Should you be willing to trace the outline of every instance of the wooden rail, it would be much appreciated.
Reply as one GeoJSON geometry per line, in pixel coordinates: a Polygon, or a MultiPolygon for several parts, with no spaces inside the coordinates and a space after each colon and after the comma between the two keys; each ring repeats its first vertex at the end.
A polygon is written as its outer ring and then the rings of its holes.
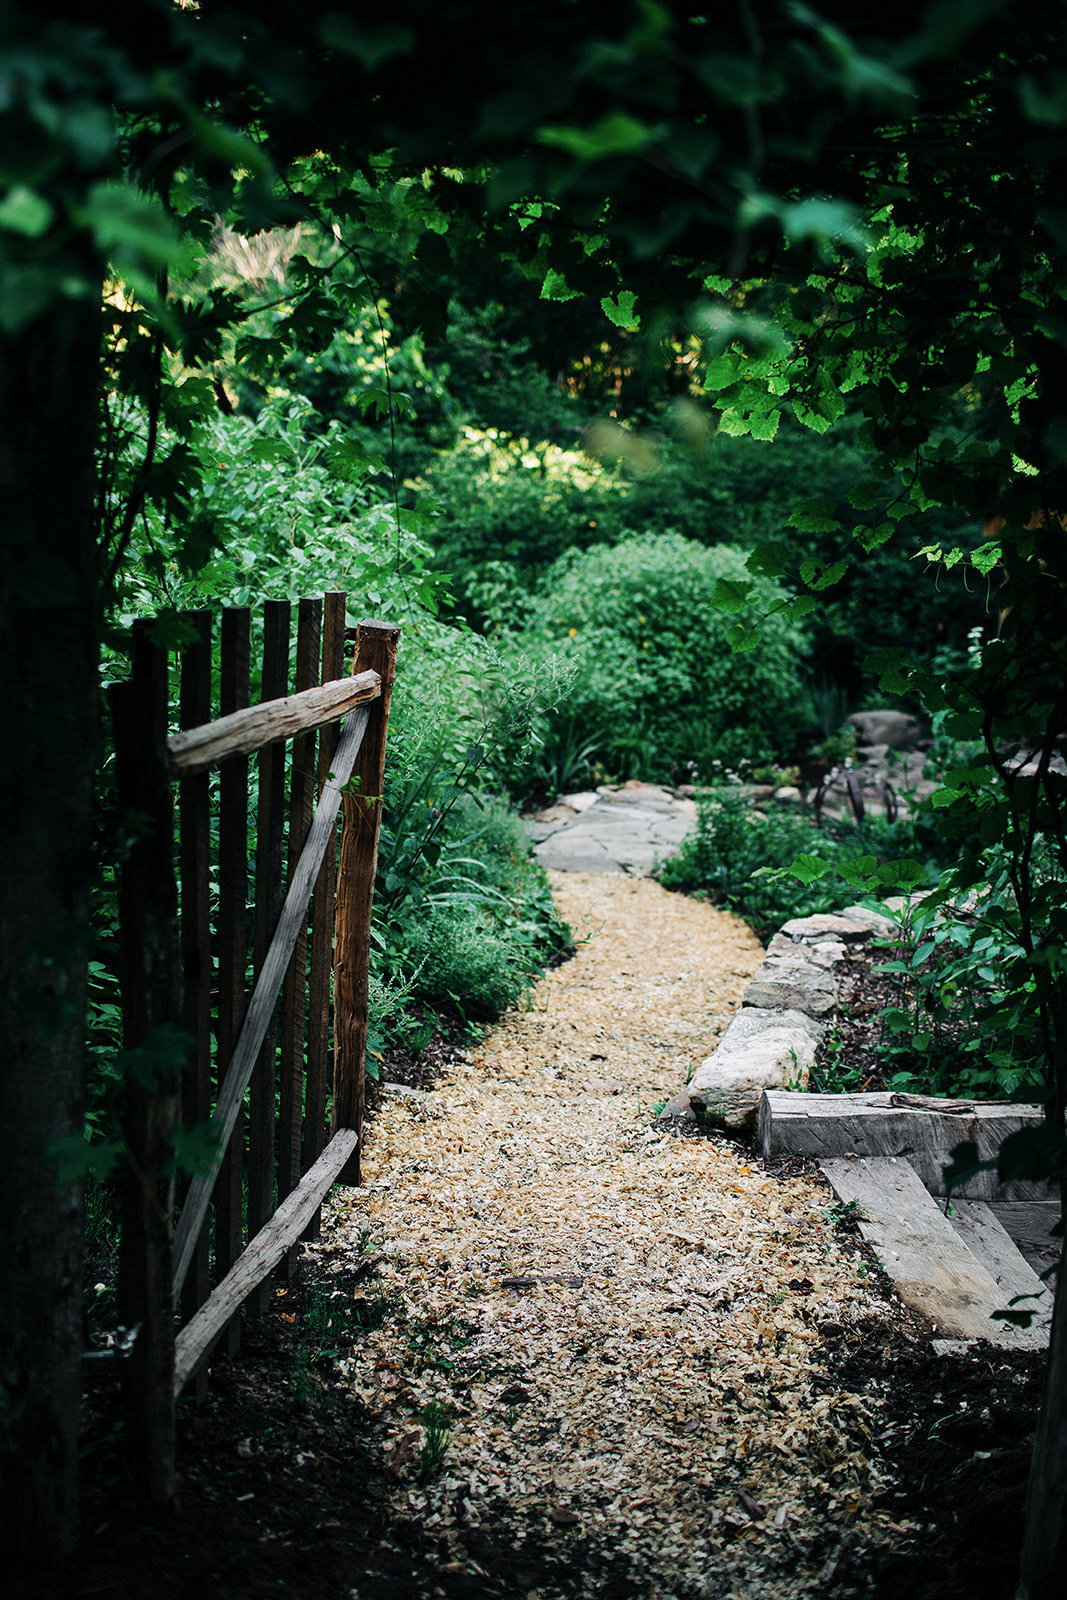
{"type": "Polygon", "coordinates": [[[315,1211],[353,1153],[359,1140],[356,1131],[347,1129],[336,1134],[310,1170],[278,1208],[269,1224],[253,1239],[234,1266],[176,1338],[173,1388],[176,1399],[200,1363],[208,1356],[230,1320],[246,1298],[279,1263],[288,1249],[299,1239],[315,1211]]]}
{"type": "Polygon", "coordinates": [[[171,769],[176,776],[186,776],[205,771],[234,756],[246,755],[341,719],[353,708],[377,697],[380,692],[380,676],[374,671],[363,671],[352,677],[329,683],[230,713],[208,724],[174,734],[166,741],[171,769]]]}

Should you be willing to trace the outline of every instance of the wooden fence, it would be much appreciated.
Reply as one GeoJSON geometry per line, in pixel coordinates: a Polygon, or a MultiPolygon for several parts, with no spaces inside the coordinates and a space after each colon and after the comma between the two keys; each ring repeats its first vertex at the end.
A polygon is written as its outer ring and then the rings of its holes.
{"type": "Polygon", "coordinates": [[[120,1256],[120,1311],[125,1328],[137,1331],[125,1369],[128,1452],[152,1500],[165,1503],[175,1494],[174,1401],[223,1337],[237,1351],[241,1302],[263,1309],[270,1275],[316,1221],[322,1197],[337,1178],[358,1181],[364,1082],[370,928],[386,739],[398,630],[387,623],[360,622],[351,673],[344,677],[345,595],[298,601],[295,680],[290,693],[290,604],[264,604],[260,703],[250,706],[252,619],[247,607],[225,610],[216,642],[209,611],[187,613],[193,640],[177,656],[181,730],[168,737],[169,663],[148,622],[136,625],[131,677],[111,690],[119,799],[130,839],[120,878],[121,987],[129,1076],[125,1134],[128,1156],[120,1256]],[[174,1143],[184,1129],[212,1120],[215,1153],[183,1187],[175,1230],[174,1143]],[[249,872],[249,787],[251,756],[257,764],[254,864],[249,872]],[[334,992],[332,1115],[327,1126],[331,974],[334,992]],[[217,804],[212,806],[211,771],[218,768],[217,804]],[[218,716],[212,721],[213,685],[217,682],[218,716]],[[337,816],[345,819],[337,857],[337,816]]]}

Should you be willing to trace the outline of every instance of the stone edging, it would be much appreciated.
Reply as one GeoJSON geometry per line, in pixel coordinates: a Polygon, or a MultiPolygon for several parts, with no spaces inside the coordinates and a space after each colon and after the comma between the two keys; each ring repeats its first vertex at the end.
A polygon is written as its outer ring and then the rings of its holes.
{"type": "Polygon", "coordinates": [[[846,947],[893,934],[896,923],[862,906],[851,906],[841,912],[791,919],[772,938],[763,963],[745,989],[740,1011],[732,1018],[715,1051],[700,1064],[684,1091],[664,1108],[665,1118],[691,1112],[709,1117],[735,1132],[753,1131],[763,1089],[805,1089],[819,1041],[836,1011],[850,997],[851,987],[844,961],[846,947]]]}

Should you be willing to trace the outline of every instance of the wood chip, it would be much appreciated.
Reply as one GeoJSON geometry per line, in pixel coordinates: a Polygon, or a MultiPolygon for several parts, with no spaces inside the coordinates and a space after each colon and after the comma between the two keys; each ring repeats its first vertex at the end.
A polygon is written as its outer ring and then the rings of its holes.
{"type": "Polygon", "coordinates": [[[399,1097],[387,1098],[369,1128],[362,1189],[344,1191],[325,1220],[321,1250],[370,1242],[391,1315],[361,1339],[343,1365],[348,1381],[393,1438],[396,1514],[416,1517],[463,1555],[462,1529],[484,1524],[517,1549],[539,1516],[544,1539],[578,1526],[590,1556],[629,1562],[635,1594],[753,1593],[765,1600],[815,1599],[826,1550],[857,1536],[873,1547],[898,1537],[876,1501],[885,1484],[869,1458],[867,1401],[822,1389],[815,1355],[829,1324],[844,1330],[890,1313],[851,1244],[826,1217],[827,1191],[806,1176],[771,1180],[751,1154],[723,1139],[682,1139],[652,1128],[656,1105],[675,1094],[724,1029],[763,953],[748,928],[729,914],[636,879],[554,875],[556,901],[582,943],[574,959],[544,976],[523,1009],[511,1013],[439,1081],[437,1121],[415,1120],[399,1097]],[[429,1400],[448,1408],[450,1439],[442,1471],[420,1483],[421,1420],[429,1400]],[[599,1059],[619,1093],[589,1093],[590,1061],[599,1059]]]}

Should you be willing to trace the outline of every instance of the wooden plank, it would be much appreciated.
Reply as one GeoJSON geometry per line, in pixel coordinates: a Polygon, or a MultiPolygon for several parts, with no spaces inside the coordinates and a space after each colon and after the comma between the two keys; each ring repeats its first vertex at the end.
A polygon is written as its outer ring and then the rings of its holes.
{"type": "MultiPolygon", "coordinates": [[[[335,1063],[333,1093],[333,1132],[348,1126],[361,1132],[364,1101],[371,924],[389,712],[400,629],[388,623],[368,620],[358,623],[355,671],[374,670],[381,678],[381,698],[371,709],[368,736],[353,769],[353,781],[344,801],[344,822],[339,859],[335,945],[335,1063]]],[[[359,1148],[343,1177],[346,1182],[359,1183],[359,1148]]]]}
{"type": "MultiPolygon", "coordinates": [[[[887,1093],[820,1095],[768,1090],[762,1095],[759,1114],[759,1140],[764,1159],[787,1153],[803,1153],[816,1158],[848,1155],[895,1156],[909,1160],[932,1194],[945,1194],[943,1170],[958,1142],[975,1141],[983,1159],[992,1159],[1008,1134],[1043,1120],[1040,1107],[961,1101],[887,1093]]],[[[1051,1197],[1050,1185],[1035,1183],[1001,1184],[994,1170],[981,1174],[953,1194],[969,1199],[1043,1199],[1051,1197]]]]}
{"type": "MultiPolygon", "coordinates": [[[[273,742],[258,750],[257,834],[253,931],[253,967],[258,978],[277,927],[282,903],[286,748],[273,742]]],[[[247,1225],[250,1238],[266,1225],[275,1208],[275,1109],[277,1020],[273,1007],[250,1084],[248,1113],[247,1200],[247,1225]]],[[[262,670],[262,699],[272,699],[288,688],[291,603],[271,600],[264,602],[264,638],[262,670]]],[[[256,1292],[248,1308],[250,1315],[260,1315],[266,1308],[266,1295],[256,1292]]]]}
{"type": "Polygon", "coordinates": [[[1052,1229],[1060,1220],[1062,1213],[1061,1201],[1056,1200],[1028,1202],[990,1201],[989,1207],[1022,1254],[1039,1275],[1059,1260],[1062,1252],[1062,1237],[1052,1235],[1052,1229]]]}
{"type": "MultiPolygon", "coordinates": [[[[291,883],[278,927],[260,973],[215,1111],[215,1122],[221,1147],[225,1145],[232,1130],[274,1009],[274,1005],[328,840],[334,828],[342,794],[365,731],[368,711],[361,707],[348,717],[334,760],[333,772],[324,789],[305,848],[291,883]]],[[[179,1289],[188,1267],[193,1240],[201,1224],[218,1167],[218,1159],[210,1170],[196,1176],[178,1223],[174,1248],[175,1287],[179,1289]]]]}
{"type": "MultiPolygon", "coordinates": [[[[172,770],[176,776],[203,771],[239,755],[247,755],[344,717],[354,707],[376,698],[379,686],[374,675],[362,672],[358,675],[308,688],[297,694],[276,696],[251,707],[229,713],[208,724],[172,735],[167,744],[172,770]]],[[[289,602],[266,602],[271,607],[287,607],[289,602]]]]}
{"type": "Polygon", "coordinates": [[[179,1116],[181,1061],[173,1036],[183,1014],[177,919],[177,891],[173,866],[173,792],[166,761],[167,674],[164,653],[150,643],[146,624],[135,626],[132,678],[111,688],[119,806],[131,822],[132,839],[120,875],[120,974],[125,1046],[147,1050],[142,1071],[127,1074],[124,1122],[123,1214],[119,1266],[119,1308],[124,1326],[137,1330],[130,1353],[122,1367],[127,1462],[132,1478],[155,1504],[170,1504],[176,1495],[173,1395],[174,1331],[170,1225],[174,1198],[171,1139],[179,1116]],[[164,1050],[166,1029],[171,1032],[170,1050],[164,1050]]]}
{"type": "MultiPolygon", "coordinates": [[[[305,1172],[313,1165],[324,1147],[327,1085],[330,1061],[329,1048],[330,1008],[333,959],[337,831],[329,836],[315,887],[312,905],[305,1094],[302,1167],[305,1172]]],[[[324,598],[321,676],[326,682],[339,676],[343,670],[346,614],[345,592],[331,591],[324,598]]],[[[337,738],[336,725],[324,725],[319,729],[317,782],[320,794],[331,770],[337,738]]],[[[309,1222],[306,1237],[318,1237],[321,1215],[316,1211],[309,1222]]]]}
{"type": "Polygon", "coordinates": [[[174,1395],[178,1395],[200,1362],[204,1360],[241,1304],[271,1272],[289,1248],[294,1245],[344,1165],[350,1160],[358,1138],[354,1130],[341,1130],[292,1193],[284,1200],[267,1226],[251,1242],[244,1253],[189,1324],[179,1334],[175,1348],[174,1395]]]}
{"type": "Polygon", "coordinates": [[[1015,1296],[1029,1296],[1020,1309],[1031,1309],[1035,1314],[1034,1325],[1043,1329],[1043,1338],[1047,1342],[1051,1323],[1053,1300],[1051,1288],[1041,1283],[1035,1271],[1019,1250],[990,1205],[985,1202],[952,1199],[947,1210],[948,1220],[958,1235],[997,1284],[1007,1305],[1015,1296]]]}
{"type": "Polygon", "coordinates": [[[1037,1329],[1023,1330],[992,1319],[993,1311],[1006,1308],[1008,1297],[965,1245],[908,1161],[887,1156],[826,1159],[819,1163],[839,1201],[859,1207],[858,1223],[863,1236],[874,1246],[902,1301],[928,1319],[941,1339],[985,1339],[1007,1348],[1040,1349],[1047,1340],[1037,1329]]]}
{"type": "MultiPolygon", "coordinates": [[[[181,887],[180,941],[184,986],[183,1026],[197,1043],[182,1080],[182,1118],[187,1126],[207,1123],[211,1112],[211,1000],[212,968],[209,894],[210,814],[209,778],[207,770],[182,777],[179,786],[180,883],[181,887]]],[[[180,652],[180,722],[185,729],[211,720],[212,622],[210,610],[202,609],[183,614],[196,631],[196,641],[180,652]]],[[[198,1239],[192,1265],[183,1288],[182,1315],[186,1321],[206,1299],[209,1291],[209,1233],[206,1224],[198,1239]]],[[[186,1176],[179,1187],[183,1200],[190,1180],[186,1176]]]]}
{"type": "MultiPolygon", "coordinates": [[[[283,985],[279,1057],[280,1089],[278,1143],[278,1199],[284,1199],[296,1186],[301,1175],[302,1131],[307,983],[307,913],[300,929],[283,985]]],[[[315,799],[315,736],[313,730],[294,739],[291,764],[288,837],[288,873],[291,880],[311,826],[315,799]]],[[[301,599],[298,604],[296,687],[299,691],[314,683],[320,663],[322,600],[301,599]]],[[[286,1263],[290,1269],[296,1264],[293,1252],[286,1263]]]]}
{"type": "MultiPolygon", "coordinates": [[[[248,859],[248,758],[237,756],[224,763],[219,774],[218,953],[219,977],[218,1026],[216,1061],[216,1101],[221,1092],[245,1014],[247,949],[248,859]]],[[[241,1253],[244,1235],[243,1202],[244,1145],[243,1106],[238,1104],[214,1192],[216,1277],[225,1275],[241,1253]]],[[[223,610],[220,652],[220,710],[227,714],[248,705],[250,690],[250,609],[243,607],[223,610]]],[[[235,1356],[240,1346],[240,1320],[235,1317],[227,1333],[227,1352],[235,1356]]]]}

